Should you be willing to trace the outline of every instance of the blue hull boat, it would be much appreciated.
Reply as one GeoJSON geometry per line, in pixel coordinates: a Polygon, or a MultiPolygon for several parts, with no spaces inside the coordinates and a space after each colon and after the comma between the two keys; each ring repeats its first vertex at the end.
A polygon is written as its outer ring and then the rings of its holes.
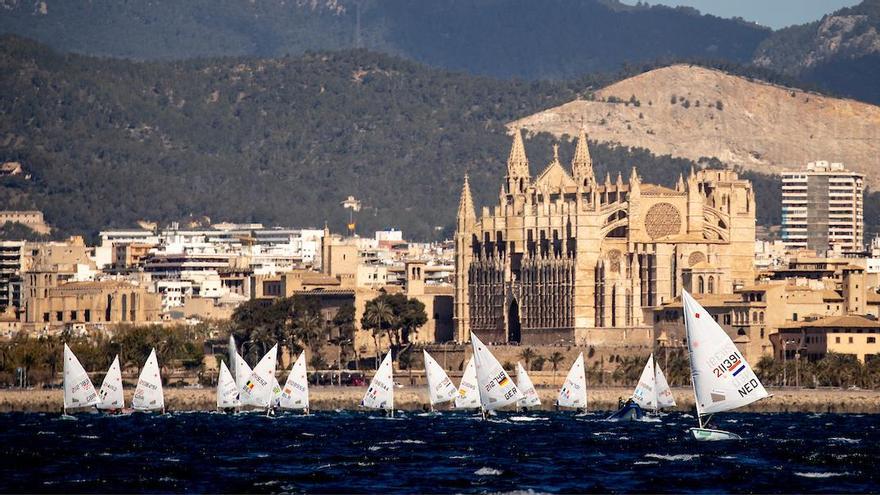
{"type": "Polygon", "coordinates": [[[629,403],[607,418],[608,421],[632,421],[641,419],[645,414],[643,409],[636,403],[629,403]]]}

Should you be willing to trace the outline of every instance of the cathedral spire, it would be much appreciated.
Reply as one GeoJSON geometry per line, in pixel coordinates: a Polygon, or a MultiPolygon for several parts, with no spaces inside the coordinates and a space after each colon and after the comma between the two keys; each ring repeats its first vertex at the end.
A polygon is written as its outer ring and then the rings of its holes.
{"type": "Polygon", "coordinates": [[[529,163],[525,151],[522,135],[520,129],[516,129],[514,133],[514,137],[507,164],[508,166],[508,177],[529,177],[529,163]]]}
{"type": "Polygon", "coordinates": [[[678,192],[682,192],[685,190],[685,186],[682,174],[680,173],[677,184],[676,185],[676,189],[678,192]]]}
{"type": "Polygon", "coordinates": [[[591,182],[595,182],[595,178],[593,170],[592,161],[589,151],[587,137],[585,131],[581,129],[576,148],[572,162],[572,173],[576,181],[580,184],[585,185],[591,182]]]}
{"type": "Polygon", "coordinates": [[[475,211],[469,184],[469,178],[467,174],[465,174],[458,208],[457,221],[459,227],[464,227],[470,222],[476,219],[475,211]]]}

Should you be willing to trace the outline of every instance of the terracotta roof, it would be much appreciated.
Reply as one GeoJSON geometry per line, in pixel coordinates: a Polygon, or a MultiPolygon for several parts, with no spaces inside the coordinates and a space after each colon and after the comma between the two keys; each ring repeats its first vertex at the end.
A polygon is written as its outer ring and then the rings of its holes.
{"type": "Polygon", "coordinates": [[[856,315],[849,315],[845,316],[832,316],[819,319],[813,321],[793,322],[780,327],[786,329],[813,328],[863,328],[880,329],[880,322],[866,318],[867,317],[856,315]]]}
{"type": "Polygon", "coordinates": [[[824,301],[842,301],[843,299],[842,295],[836,291],[832,290],[822,290],[822,296],[824,301]]]}

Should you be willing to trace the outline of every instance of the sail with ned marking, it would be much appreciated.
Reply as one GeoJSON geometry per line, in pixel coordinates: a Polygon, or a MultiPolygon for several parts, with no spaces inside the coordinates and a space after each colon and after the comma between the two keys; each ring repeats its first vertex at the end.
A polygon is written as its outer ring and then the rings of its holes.
{"type": "Polygon", "coordinates": [[[767,392],[739,350],[727,334],[704,308],[687,291],[682,291],[682,297],[687,335],[687,339],[697,411],[701,416],[738,408],[768,396],[767,392]]]}

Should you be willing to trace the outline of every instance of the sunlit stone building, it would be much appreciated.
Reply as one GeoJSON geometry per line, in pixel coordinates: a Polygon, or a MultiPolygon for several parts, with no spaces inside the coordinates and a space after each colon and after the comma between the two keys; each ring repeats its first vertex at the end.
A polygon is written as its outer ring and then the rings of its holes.
{"type": "Polygon", "coordinates": [[[754,280],[755,202],[751,183],[726,170],[701,170],[679,179],[675,189],[642,183],[634,166],[629,178],[607,176],[600,182],[595,177],[585,134],[581,133],[569,171],[559,162],[558,153],[537,177],[532,177],[521,134],[515,133],[498,204],[476,212],[466,177],[457,214],[454,316],[458,340],[465,341],[472,330],[491,342],[521,342],[533,345],[566,342],[586,343],[599,330],[652,326],[642,311],[675,298],[683,287],[698,293],[731,293],[734,287],[754,280]]]}

